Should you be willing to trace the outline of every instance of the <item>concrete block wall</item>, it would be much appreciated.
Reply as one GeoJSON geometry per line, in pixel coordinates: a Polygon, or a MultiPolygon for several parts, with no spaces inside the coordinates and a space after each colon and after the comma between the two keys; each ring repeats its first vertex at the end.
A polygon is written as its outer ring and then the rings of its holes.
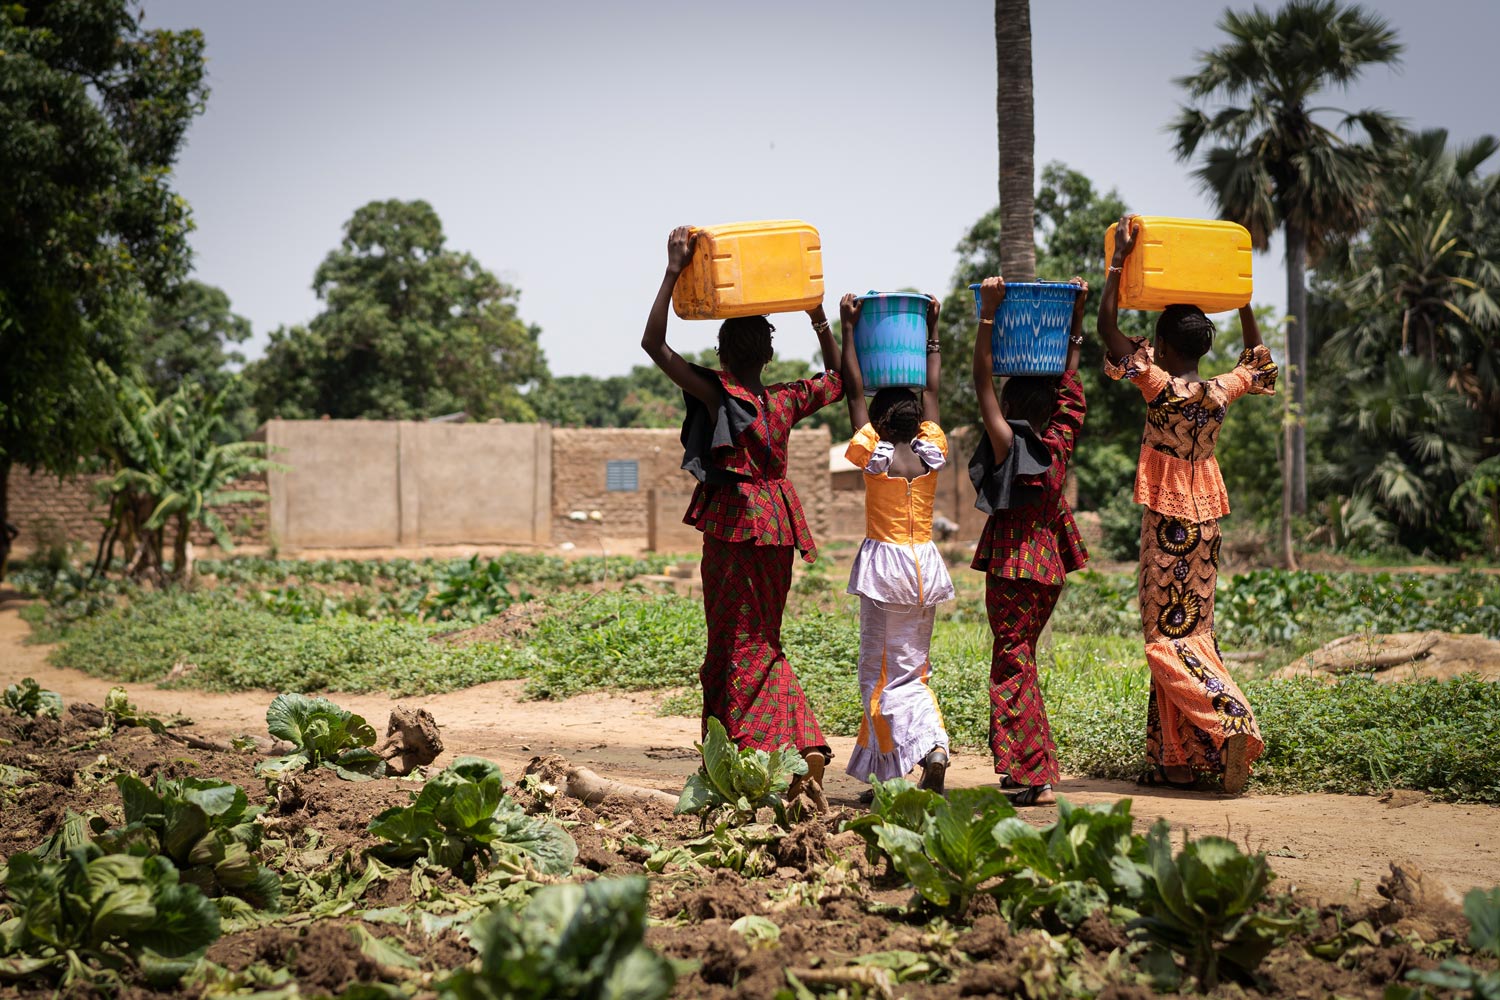
{"type": "MultiPolygon", "coordinates": [[[[612,540],[647,545],[653,535],[652,490],[658,493],[656,536],[671,539],[669,551],[682,549],[682,537],[667,529],[671,520],[680,521],[695,483],[691,476],[681,470],[682,450],[678,429],[611,428],[607,429],[557,428],[552,430],[552,540],[592,548],[612,540]],[[630,459],[637,462],[637,490],[611,492],[607,487],[607,462],[630,459]],[[574,520],[570,515],[576,510],[588,514],[596,510],[603,516],[600,522],[574,520]]],[[[796,487],[816,539],[826,534],[831,513],[831,493],[827,463],[829,436],[826,428],[793,430],[789,446],[788,476],[796,487]]]]}

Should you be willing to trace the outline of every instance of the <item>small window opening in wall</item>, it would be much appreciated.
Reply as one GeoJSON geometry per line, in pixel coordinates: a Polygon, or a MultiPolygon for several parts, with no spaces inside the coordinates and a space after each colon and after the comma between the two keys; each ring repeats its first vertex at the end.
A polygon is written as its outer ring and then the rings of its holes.
{"type": "Polygon", "coordinates": [[[606,469],[607,491],[614,492],[634,492],[638,490],[638,460],[608,460],[606,469]]]}

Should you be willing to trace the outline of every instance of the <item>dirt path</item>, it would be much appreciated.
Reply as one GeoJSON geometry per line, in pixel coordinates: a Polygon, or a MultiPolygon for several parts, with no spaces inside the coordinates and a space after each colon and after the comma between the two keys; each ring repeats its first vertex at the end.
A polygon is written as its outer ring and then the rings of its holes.
{"type": "MultiPolygon", "coordinates": [[[[1136,787],[1128,783],[1067,778],[1058,790],[1074,802],[1106,802],[1129,796],[1143,824],[1162,816],[1196,834],[1224,834],[1255,849],[1275,852],[1272,863],[1282,878],[1329,902],[1370,896],[1391,861],[1413,864],[1459,895],[1472,886],[1500,886],[1500,807],[1435,803],[1416,793],[1397,792],[1386,801],[1371,797],[1325,795],[1225,797],[1136,787]]],[[[521,701],[522,682],[489,683],[468,690],[406,701],[429,709],[441,723],[449,755],[474,754],[497,760],[513,778],[535,754],[557,753],[608,776],[676,792],[696,765],[697,719],[656,716],[663,693],[589,694],[561,702],[521,701]]],[[[152,712],[180,712],[195,720],[198,731],[216,734],[264,733],[264,713],[273,692],[218,694],[126,684],[133,702],[152,712]]],[[[20,602],[0,600],[0,686],[27,675],[71,701],[102,702],[111,682],[46,663],[49,647],[24,645],[29,628],[18,616],[20,602]]],[[[847,760],[854,741],[836,737],[831,739],[837,758],[828,789],[834,804],[851,805],[863,785],[843,775],[838,763],[847,760]]],[[[994,781],[987,759],[973,753],[956,754],[948,777],[951,785],[972,786],[994,781]]],[[[393,701],[381,696],[344,694],[335,699],[381,728],[393,701]]]]}

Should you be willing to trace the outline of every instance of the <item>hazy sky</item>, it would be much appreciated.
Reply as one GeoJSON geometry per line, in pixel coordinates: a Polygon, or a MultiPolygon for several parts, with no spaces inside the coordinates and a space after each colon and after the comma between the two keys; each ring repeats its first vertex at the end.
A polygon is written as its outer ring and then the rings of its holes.
{"type": "MultiPolygon", "coordinates": [[[[950,284],[958,238],[997,198],[993,6],[989,0],[931,0],[927,3],[765,0],[756,3],[398,2],[391,0],[263,0],[257,3],[145,0],[147,24],[205,31],[212,93],[178,166],[178,187],[194,208],[197,278],[224,288],[255,330],[248,354],[259,355],[271,328],[309,321],[321,308],[310,288],[313,272],[355,209],[374,198],[427,199],[442,217],[450,247],[467,251],[521,291],[520,315],[543,328],[541,342],[554,374],[616,374],[644,360],[638,337],[665,263],[665,237],[671,226],[773,218],[804,218],[822,231],[829,312],[842,292],[911,286],[941,294],[950,284]]],[[[1180,98],[1171,78],[1192,70],[1194,52],[1217,44],[1220,3],[1197,0],[1033,0],[1037,167],[1061,159],[1145,214],[1213,215],[1161,130],[1180,98]]],[[[1458,138],[1500,130],[1499,2],[1488,0],[1372,0],[1365,5],[1389,18],[1407,46],[1402,69],[1375,71],[1334,104],[1383,107],[1422,127],[1445,126],[1458,138]]],[[[1256,301],[1285,306],[1281,252],[1256,258],[1256,301]]],[[[717,324],[673,319],[668,338],[681,350],[708,347],[717,324]]],[[[781,354],[812,356],[816,345],[806,323],[786,317],[777,340],[781,354]]]]}

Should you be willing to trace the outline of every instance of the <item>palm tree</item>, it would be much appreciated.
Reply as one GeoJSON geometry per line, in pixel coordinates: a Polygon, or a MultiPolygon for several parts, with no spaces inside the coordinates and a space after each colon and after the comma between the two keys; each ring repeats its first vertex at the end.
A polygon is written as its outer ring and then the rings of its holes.
{"type": "Polygon", "coordinates": [[[997,66],[997,117],[999,153],[1000,243],[1002,273],[1008,281],[1036,281],[1036,251],[1034,235],[1034,133],[1031,34],[1029,0],[995,0],[995,27],[997,66]]]}
{"type": "Polygon", "coordinates": [[[1500,205],[1500,174],[1481,175],[1481,166],[1500,150],[1500,140],[1487,134],[1450,149],[1446,129],[1432,129],[1407,137],[1385,181],[1382,212],[1365,237],[1339,245],[1319,283],[1344,304],[1349,319],[1326,344],[1355,365],[1381,364],[1397,354],[1422,356],[1447,372],[1451,382],[1485,417],[1484,437],[1500,434],[1500,266],[1486,240],[1494,237],[1496,207],[1500,205]]]}
{"type": "Polygon", "coordinates": [[[1316,254],[1327,237],[1357,232],[1372,210],[1381,152],[1401,130],[1395,119],[1375,109],[1352,112],[1312,104],[1329,87],[1346,88],[1370,66],[1397,64],[1402,47],[1387,22],[1356,5],[1327,0],[1292,0],[1273,13],[1256,6],[1248,12],[1226,11],[1218,25],[1229,39],[1219,47],[1199,54],[1199,71],[1177,80],[1192,100],[1170,125],[1178,158],[1186,162],[1207,145],[1195,175],[1216,200],[1223,216],[1247,226],[1257,249],[1265,249],[1269,236],[1280,227],[1285,232],[1288,311],[1288,381],[1297,418],[1290,430],[1290,503],[1297,514],[1306,511],[1306,447],[1302,423],[1307,367],[1306,269],[1310,253],[1316,254]],[[1352,141],[1361,132],[1369,143],[1352,141]],[[1211,114],[1203,105],[1217,103],[1211,114]]]}
{"type": "Polygon", "coordinates": [[[1476,415],[1461,395],[1449,389],[1447,374],[1423,357],[1392,357],[1371,380],[1347,384],[1343,389],[1348,402],[1337,422],[1336,469],[1338,480],[1352,485],[1356,495],[1368,495],[1401,531],[1403,545],[1416,551],[1426,547],[1431,540],[1428,530],[1440,521],[1455,490],[1471,476],[1477,452],[1474,447],[1476,415]]]}

